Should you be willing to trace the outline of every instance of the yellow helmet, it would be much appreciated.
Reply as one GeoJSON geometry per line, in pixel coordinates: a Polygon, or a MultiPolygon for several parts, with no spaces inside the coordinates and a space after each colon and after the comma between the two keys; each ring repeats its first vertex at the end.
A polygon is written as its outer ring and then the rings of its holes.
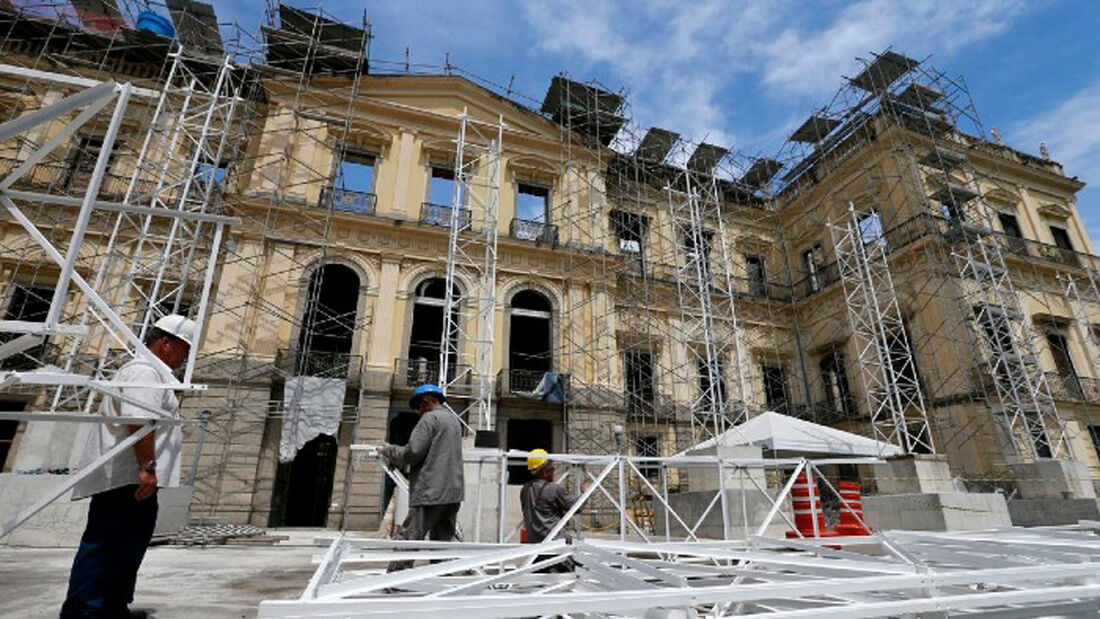
{"type": "Polygon", "coordinates": [[[527,460],[527,467],[529,471],[534,471],[540,468],[549,461],[546,457],[548,453],[546,450],[539,448],[531,450],[527,460]]]}

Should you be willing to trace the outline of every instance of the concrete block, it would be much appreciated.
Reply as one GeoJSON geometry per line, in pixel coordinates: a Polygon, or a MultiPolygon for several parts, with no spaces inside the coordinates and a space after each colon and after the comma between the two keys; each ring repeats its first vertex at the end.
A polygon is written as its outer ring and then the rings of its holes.
{"type": "MultiPolygon", "coordinates": [[[[38,547],[74,547],[78,545],[86,523],[89,500],[72,501],[67,494],[48,506],[15,530],[12,534],[0,541],[4,545],[38,547]]],[[[64,482],[67,476],[59,475],[26,475],[5,473],[0,475],[0,522],[6,522],[40,499],[48,492],[64,482]]],[[[174,488],[162,488],[158,493],[158,516],[154,531],[154,535],[167,535],[178,531],[188,524],[192,487],[174,488]]]]}
{"type": "Polygon", "coordinates": [[[1013,526],[1045,526],[1069,524],[1074,524],[1081,520],[1100,520],[1100,504],[1097,499],[1082,498],[1078,499],[1046,499],[1015,499],[1007,503],[1013,526]]]}
{"type": "Polygon", "coordinates": [[[1025,499],[1059,499],[1068,498],[1095,499],[1097,495],[1091,480],[1087,466],[1082,462],[1075,460],[1041,460],[1036,462],[1013,464],[1012,468],[1021,497],[1025,499]]]}
{"type": "Polygon", "coordinates": [[[938,455],[909,454],[901,456],[892,457],[882,464],[872,465],[880,495],[899,494],[949,493],[958,491],[954,486],[947,457],[938,455]]]}
{"type": "Polygon", "coordinates": [[[940,531],[975,530],[1006,527],[1012,524],[1004,497],[998,493],[978,493],[944,492],[940,493],[924,493],[873,495],[863,497],[864,519],[872,528],[880,530],[917,530],[940,531]]]}

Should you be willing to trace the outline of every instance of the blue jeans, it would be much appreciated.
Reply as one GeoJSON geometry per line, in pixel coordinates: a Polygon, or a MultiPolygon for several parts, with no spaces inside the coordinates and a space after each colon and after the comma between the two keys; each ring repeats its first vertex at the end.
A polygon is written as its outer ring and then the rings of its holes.
{"type": "Polygon", "coordinates": [[[134,494],[138,487],[134,484],[106,491],[92,496],[85,530],[71,571],[67,597],[61,609],[61,617],[104,617],[125,616],[126,607],[133,601],[137,573],[154,530],[158,508],[156,493],[142,501],[135,500],[134,494]]]}

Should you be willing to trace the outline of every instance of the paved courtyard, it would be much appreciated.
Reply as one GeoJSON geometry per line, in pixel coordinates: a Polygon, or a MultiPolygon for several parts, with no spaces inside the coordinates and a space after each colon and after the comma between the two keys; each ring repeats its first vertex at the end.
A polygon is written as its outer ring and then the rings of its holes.
{"type": "MultiPolygon", "coordinates": [[[[292,535],[290,540],[273,547],[225,546],[196,547],[156,546],[149,549],[140,573],[133,607],[153,611],[157,619],[192,619],[196,617],[242,618],[256,616],[259,602],[265,599],[294,598],[302,591],[313,571],[311,556],[323,553],[323,548],[312,545],[312,537],[324,533],[302,531],[292,535]]],[[[44,549],[0,547],[0,617],[40,618],[57,616],[66,591],[68,573],[76,548],[44,549]]]]}

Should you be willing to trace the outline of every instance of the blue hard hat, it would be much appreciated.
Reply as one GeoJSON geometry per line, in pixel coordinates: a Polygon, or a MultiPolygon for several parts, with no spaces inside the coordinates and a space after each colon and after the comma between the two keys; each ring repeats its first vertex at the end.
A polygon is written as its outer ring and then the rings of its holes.
{"type": "Polygon", "coordinates": [[[446,398],[443,392],[437,384],[427,383],[416,388],[409,402],[410,407],[414,410],[418,409],[419,401],[422,396],[427,395],[431,395],[437,397],[441,402],[445,402],[446,398]]]}

